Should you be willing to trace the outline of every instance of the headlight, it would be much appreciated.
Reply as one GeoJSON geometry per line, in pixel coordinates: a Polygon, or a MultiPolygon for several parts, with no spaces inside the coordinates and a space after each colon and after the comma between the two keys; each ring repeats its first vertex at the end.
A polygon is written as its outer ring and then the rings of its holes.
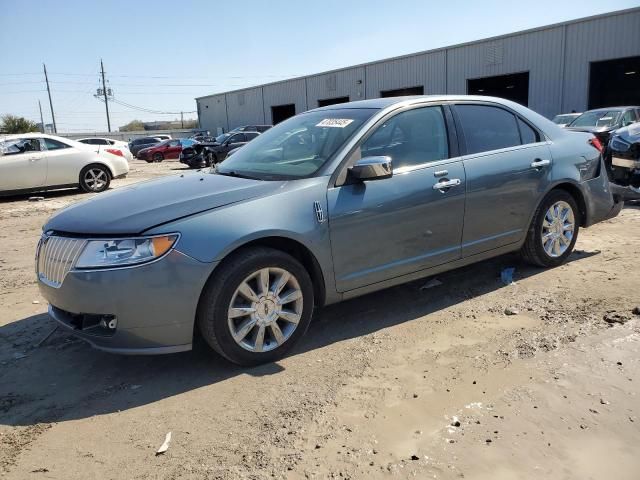
{"type": "Polygon", "coordinates": [[[630,149],[631,145],[618,136],[616,136],[612,138],[611,144],[611,148],[617,151],[624,152],[625,152],[630,149]]]}
{"type": "Polygon", "coordinates": [[[179,238],[178,234],[158,236],[117,239],[93,240],[88,241],[76,263],[75,268],[86,268],[115,267],[141,264],[161,257],[171,249],[179,238]]]}

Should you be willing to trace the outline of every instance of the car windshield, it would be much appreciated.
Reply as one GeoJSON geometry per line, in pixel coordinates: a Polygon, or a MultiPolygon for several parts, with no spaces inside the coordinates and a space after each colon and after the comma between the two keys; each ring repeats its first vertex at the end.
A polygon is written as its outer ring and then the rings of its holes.
{"type": "Polygon", "coordinates": [[[297,179],[314,175],[377,110],[373,109],[338,109],[316,111],[298,115],[270,129],[247,144],[230,158],[221,163],[215,172],[221,174],[234,175],[266,180],[297,179]]]}
{"type": "Polygon", "coordinates": [[[215,137],[215,141],[218,143],[221,143],[227,138],[231,135],[231,132],[227,133],[225,133],[215,137]]]}
{"type": "Polygon", "coordinates": [[[622,112],[619,110],[598,110],[584,113],[573,121],[570,125],[572,127],[608,127],[616,124],[622,112]]]}

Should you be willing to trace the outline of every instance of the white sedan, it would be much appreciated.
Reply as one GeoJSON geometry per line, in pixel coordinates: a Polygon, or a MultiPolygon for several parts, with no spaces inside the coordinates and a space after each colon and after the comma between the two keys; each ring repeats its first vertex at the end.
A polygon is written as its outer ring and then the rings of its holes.
{"type": "Polygon", "coordinates": [[[84,144],[91,145],[101,145],[106,147],[103,148],[108,148],[107,146],[111,146],[110,148],[120,150],[126,159],[131,162],[134,158],[132,154],[129,149],[129,144],[123,141],[100,137],[91,137],[87,138],[78,139],[77,141],[84,144]]]}
{"type": "Polygon", "coordinates": [[[102,192],[109,187],[111,179],[123,177],[129,172],[129,166],[127,161],[118,150],[111,152],[103,146],[89,145],[61,137],[38,133],[30,133],[0,137],[0,195],[14,194],[78,186],[86,192],[102,192]]]}

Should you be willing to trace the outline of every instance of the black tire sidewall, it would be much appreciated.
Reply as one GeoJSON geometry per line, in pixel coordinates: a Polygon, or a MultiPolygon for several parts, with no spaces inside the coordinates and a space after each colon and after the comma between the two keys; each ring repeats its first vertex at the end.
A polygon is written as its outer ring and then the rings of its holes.
{"type": "Polygon", "coordinates": [[[162,162],[164,159],[164,157],[162,153],[157,153],[153,155],[153,161],[158,162],[162,162]]]}
{"type": "Polygon", "coordinates": [[[88,165],[83,168],[80,173],[79,183],[82,190],[87,193],[99,193],[104,191],[109,188],[112,177],[110,172],[108,168],[102,165],[96,164],[91,164],[93,165],[88,165]],[[105,185],[102,189],[98,190],[93,190],[88,187],[85,182],[85,176],[86,172],[91,169],[99,169],[105,172],[107,177],[107,181],[105,185]]]}
{"type": "Polygon", "coordinates": [[[577,240],[581,221],[581,214],[577,204],[572,195],[567,192],[560,190],[556,190],[547,195],[541,204],[538,214],[534,220],[534,248],[539,259],[548,267],[554,267],[563,264],[572,253],[577,240]],[[547,212],[550,207],[558,201],[563,201],[570,205],[573,212],[575,227],[572,240],[566,251],[560,257],[552,257],[548,255],[543,246],[542,241],[542,225],[547,212]]]}
{"type": "Polygon", "coordinates": [[[205,293],[200,301],[206,305],[200,305],[198,322],[203,336],[211,346],[229,360],[243,366],[251,366],[275,361],[285,355],[299,340],[305,333],[310,323],[314,307],[313,284],[305,268],[294,258],[283,252],[271,249],[261,249],[266,254],[249,258],[244,262],[241,257],[236,256],[233,263],[234,268],[221,271],[205,289],[205,293]],[[233,294],[240,283],[250,274],[265,267],[285,269],[297,279],[303,294],[303,312],[298,326],[290,338],[281,346],[268,352],[256,353],[245,350],[235,342],[228,327],[227,313],[233,294]],[[211,343],[207,330],[212,330],[215,340],[211,343]],[[205,321],[209,324],[203,329],[205,321]]]}

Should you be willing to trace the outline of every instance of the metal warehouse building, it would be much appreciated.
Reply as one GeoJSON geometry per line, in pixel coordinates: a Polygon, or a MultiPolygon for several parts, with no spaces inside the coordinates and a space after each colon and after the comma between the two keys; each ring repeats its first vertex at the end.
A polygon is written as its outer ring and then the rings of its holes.
{"type": "Polygon", "coordinates": [[[561,113],[608,106],[628,104],[640,105],[640,8],[633,8],[473,42],[442,48],[228,92],[196,98],[200,126],[213,132],[250,124],[275,124],[297,113],[325,105],[378,97],[420,94],[474,94],[498,96],[517,101],[548,117],[561,113]]]}

